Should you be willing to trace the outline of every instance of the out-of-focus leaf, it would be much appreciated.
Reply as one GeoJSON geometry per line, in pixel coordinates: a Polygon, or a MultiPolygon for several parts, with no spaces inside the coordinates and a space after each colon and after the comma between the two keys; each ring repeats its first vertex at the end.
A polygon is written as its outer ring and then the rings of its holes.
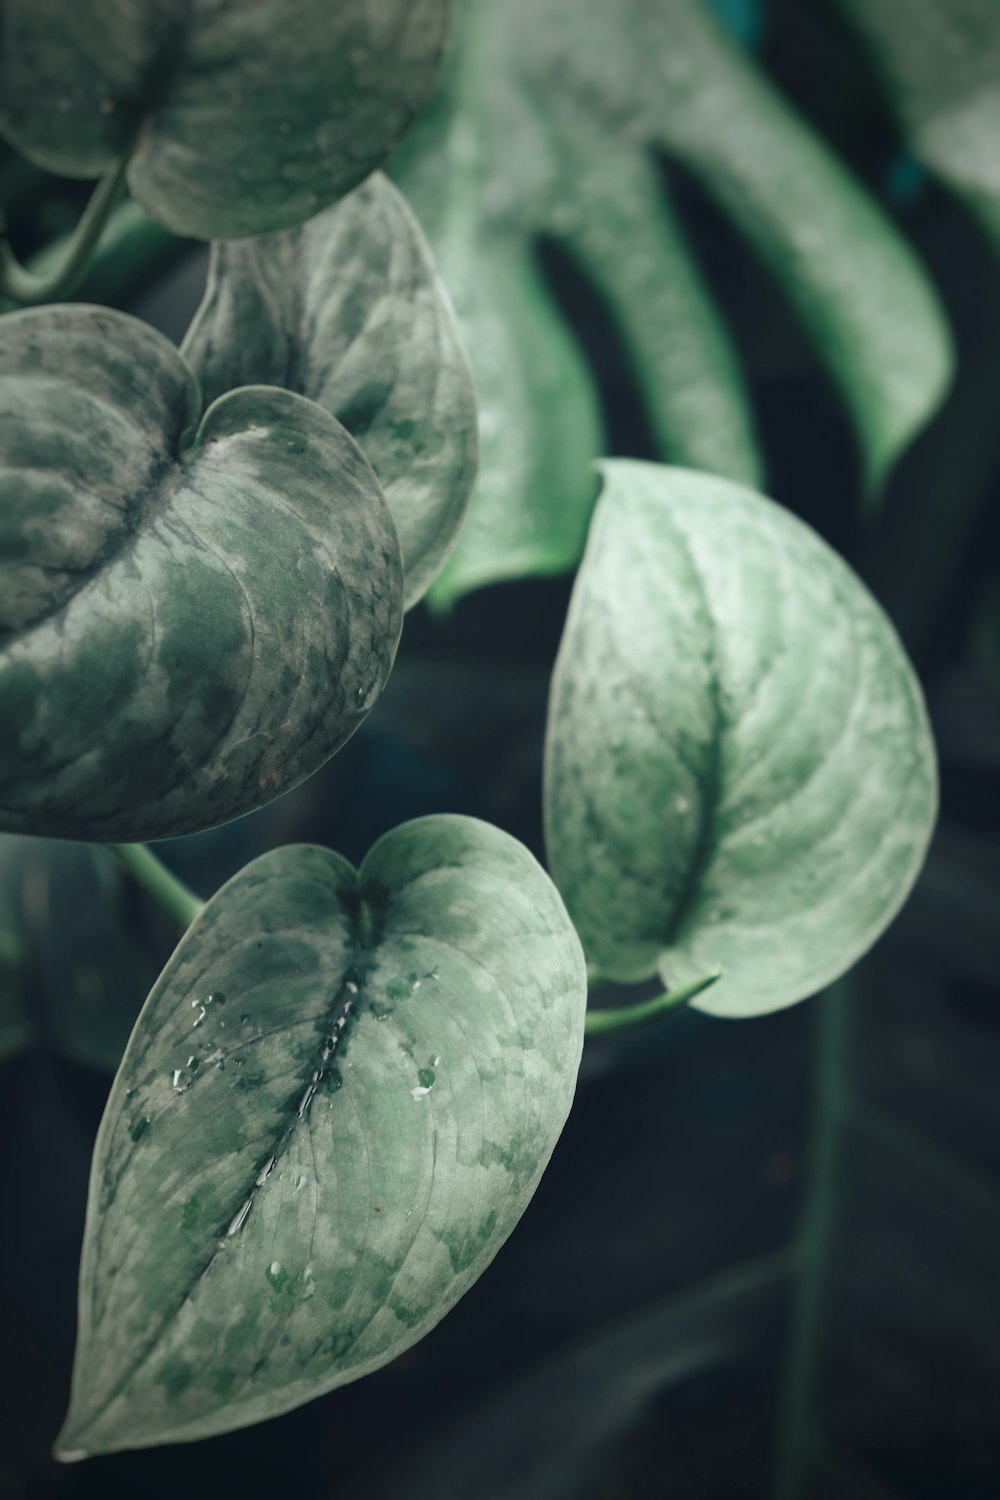
{"type": "Polygon", "coordinates": [[[401,624],[401,565],[396,530],[372,470],[344,428],[312,402],[284,391],[248,387],[220,398],[201,419],[198,385],[172,345],[143,323],[107,310],[69,305],[7,315],[0,324],[3,516],[0,528],[0,722],[11,727],[0,749],[0,826],[7,830],[93,840],[158,838],[208,827],[261,805],[314,772],[351,735],[376,700],[392,663],[401,624]]]}
{"type": "Polygon", "coordinates": [[[537,264],[520,244],[505,242],[479,249],[474,267],[456,272],[452,285],[466,345],[474,362],[480,421],[480,470],[470,508],[453,553],[428,597],[432,606],[445,609],[470,590],[503,579],[556,573],[570,569],[580,557],[597,486],[591,460],[600,447],[600,422],[595,396],[579,353],[551,301],[537,264]]]}
{"type": "Polygon", "coordinates": [[[26,946],[20,923],[14,882],[11,877],[17,856],[15,840],[0,840],[0,1063],[32,1046],[33,1032],[28,1005],[26,972],[26,946]]]}
{"type": "Polygon", "coordinates": [[[530,50],[534,86],[544,94],[568,91],[605,131],[630,129],[634,137],[667,150],[695,174],[760,255],[790,299],[849,408],[863,451],[870,494],[874,492],[895,458],[938,405],[951,375],[950,339],[938,301],[918,262],[880,210],[728,37],[699,0],[635,0],[613,11],[597,4],[580,13],[578,49],[567,58],[559,20],[571,0],[549,0],[550,25],[538,28],[537,45],[530,50]]]}
{"type": "Polygon", "coordinates": [[[6,0],[0,19],[0,129],[20,151],[51,171],[78,177],[98,176],[129,150],[129,189],[156,219],[177,233],[208,239],[256,234],[299,224],[361,181],[397,143],[430,89],[446,30],[447,0],[290,0],[255,0],[253,5],[212,0],[79,0],[6,0]]]}
{"type": "Polygon", "coordinates": [[[995,245],[1000,248],[1000,7],[995,0],[834,0],[867,47],[913,153],[961,197],[983,223],[995,245]]]}
{"type": "MultiPolygon", "coordinates": [[[[443,605],[485,581],[568,569],[579,557],[596,487],[587,465],[603,448],[594,382],[562,322],[533,258],[540,236],[559,242],[584,271],[618,322],[635,364],[652,427],[667,456],[755,482],[760,473],[751,420],[735,355],[680,231],[651,158],[628,132],[607,131],[560,90],[541,91],[524,74],[527,56],[544,27],[561,18],[551,0],[535,14],[488,0],[459,18],[440,87],[393,166],[428,233],[459,315],[480,398],[481,471],[467,525],[432,599],[443,605]]],[[[585,39],[576,13],[564,15],[563,43],[578,66],[585,39]]]]}
{"type": "Polygon", "coordinates": [[[259,384],[290,389],[315,401],[340,420],[355,437],[376,473],[395,521],[403,554],[405,603],[409,608],[423,596],[455,542],[476,473],[476,398],[453,314],[419,227],[397,189],[379,172],[347,197],[299,227],[272,235],[213,244],[207,293],[181,349],[200,381],[206,405],[234,387],[259,384]]]}
{"type": "Polygon", "coordinates": [[[571,1107],[582,1044],[586,981],[580,945],[553,884],[522,844],[489,825],[459,817],[433,817],[406,824],[379,841],[356,872],[341,856],[314,846],[285,846],[250,864],[214,897],[189,929],[145,1005],[114,1085],[95,1150],[81,1271],[80,1324],[71,1408],[59,1445],[62,1457],[197,1438],[256,1422],[375,1370],[426,1334],[484,1270],[524,1212],[571,1107]]]}
{"type": "Polygon", "coordinates": [[[511,310],[517,287],[499,286],[484,258],[483,242],[513,244],[523,265],[540,239],[556,240],[606,305],[632,363],[651,431],[664,459],[761,485],[762,468],[739,362],[672,209],[653,156],[662,151],[693,173],[764,261],[802,321],[849,409],[862,450],[869,501],[900,452],[938,406],[951,375],[951,342],[939,303],[920,265],[885,215],[771,86],[699,0],[630,0],[612,8],[593,0],[483,0],[464,11],[440,86],[393,166],[428,232],[457,307],[481,397],[484,470],[466,529],[440,586],[442,603],[488,579],[550,570],[559,556],[571,563],[593,491],[579,476],[578,450],[597,456],[596,425],[584,428],[570,398],[535,405],[526,467],[516,444],[526,382],[491,381],[491,370],[508,367],[495,322],[517,326],[537,315],[534,278],[524,280],[521,318],[511,310]],[[578,438],[564,459],[563,433],[572,426],[578,438]]]}
{"type": "MultiPolygon", "coordinates": [[[[514,1381],[405,1454],[401,1462],[375,1470],[376,1488],[363,1490],[367,1500],[432,1500],[438,1496],[476,1496],[478,1500],[509,1500],[515,1491],[520,1500],[585,1500],[614,1491],[620,1468],[628,1466],[627,1449],[655,1405],[682,1396],[686,1385],[713,1376],[721,1379],[753,1364],[763,1328],[774,1317],[789,1257],[776,1255],[720,1275],[659,1303],[645,1306],[514,1381]]],[[[680,1434],[670,1443],[674,1453],[684,1443],[680,1434]]]]}
{"type": "Polygon", "coordinates": [[[102,850],[43,839],[4,836],[0,841],[0,946],[17,964],[10,968],[0,954],[0,995],[7,975],[16,978],[21,1048],[37,1047],[84,1067],[112,1074],[119,1064],[142,1001],[157,971],[151,958],[123,915],[123,878],[102,850]]]}
{"type": "Polygon", "coordinates": [[[553,678],[546,758],[546,830],[552,869],[594,967],[611,978],[638,980],[658,970],[668,984],[683,984],[722,968],[723,978],[693,1003],[714,1015],[750,1016],[786,1006],[827,985],[868,949],[902,904],[923,861],[937,807],[934,751],[919,686],[888,619],[842,559],[790,513],[727,481],[690,471],[619,461],[609,463],[553,678]]]}

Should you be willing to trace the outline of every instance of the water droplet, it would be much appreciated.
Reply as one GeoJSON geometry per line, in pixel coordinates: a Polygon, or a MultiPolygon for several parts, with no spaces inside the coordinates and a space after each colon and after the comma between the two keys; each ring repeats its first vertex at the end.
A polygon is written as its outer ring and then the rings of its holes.
{"type": "Polygon", "coordinates": [[[193,1071],[198,1069],[199,1064],[199,1059],[193,1055],[188,1058],[186,1066],[193,1071]]]}
{"type": "Polygon", "coordinates": [[[284,1285],[288,1280],[288,1273],[283,1267],[279,1261],[273,1260],[267,1268],[265,1274],[268,1280],[275,1291],[280,1291],[284,1285]]]}
{"type": "Polygon", "coordinates": [[[139,1140],[151,1124],[151,1118],[147,1116],[138,1116],[132,1123],[130,1127],[130,1136],[134,1143],[139,1140]]]}
{"type": "Polygon", "coordinates": [[[302,1174],[297,1178],[294,1191],[298,1192],[302,1189],[308,1180],[306,1175],[302,1174]]]}
{"type": "Polygon", "coordinates": [[[179,1091],[183,1091],[185,1086],[181,1082],[183,1075],[183,1069],[177,1069],[173,1070],[172,1081],[172,1085],[175,1090],[179,1091]]]}
{"type": "Polygon", "coordinates": [[[224,992],[220,991],[211,991],[207,997],[206,1004],[212,1004],[223,1005],[226,1001],[226,996],[224,992]]]}
{"type": "Polygon", "coordinates": [[[418,1076],[418,1081],[425,1091],[429,1091],[433,1086],[436,1080],[435,1072],[430,1068],[419,1069],[418,1076]]]}
{"type": "Polygon", "coordinates": [[[257,1176],[255,1186],[262,1186],[267,1180],[275,1164],[275,1157],[273,1154],[262,1167],[257,1176]]]}

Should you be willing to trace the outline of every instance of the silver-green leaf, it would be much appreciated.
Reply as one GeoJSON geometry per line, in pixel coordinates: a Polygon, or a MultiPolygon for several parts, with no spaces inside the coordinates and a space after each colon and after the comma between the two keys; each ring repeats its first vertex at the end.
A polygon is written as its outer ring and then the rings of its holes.
{"type": "Polygon", "coordinates": [[[486,1268],[528,1203],[569,1112],[581,1052],[586,988],[582,951],[557,891],[530,854],[512,837],[476,820],[442,815],[408,823],[379,841],[356,872],[340,855],[314,846],[286,846],[251,863],[210,901],[179,946],[143,1008],[113,1087],[95,1149],[81,1270],[79,1335],[70,1411],[56,1450],[62,1458],[199,1438],[265,1419],[376,1369],[424,1336],[486,1268]]]}
{"type": "Polygon", "coordinates": [[[451,306],[435,271],[423,234],[398,190],[379,172],[345,198],[298,228],[271,235],[214,244],[206,296],[181,349],[201,382],[206,403],[240,385],[264,384],[291,389],[314,400],[341,420],[357,439],[379,479],[397,526],[404,560],[406,606],[415,605],[438,574],[458,534],[475,476],[477,451],[476,399],[451,306]]]}
{"type": "Polygon", "coordinates": [[[261,233],[300,223],[359,183],[395,147],[429,91],[443,43],[449,0],[213,0],[22,0],[7,0],[0,12],[0,131],[26,156],[49,170],[75,177],[97,176],[129,151],[129,189],[156,219],[179,234],[219,238],[261,233]]]}
{"type": "Polygon", "coordinates": [[[546,828],[551,867],[595,969],[610,977],[634,981],[659,971],[669,986],[721,969],[724,976],[695,1002],[703,1011],[734,1016],[764,1013],[793,1003],[834,980],[872,944],[904,901],[924,858],[936,811],[935,755],[919,686],[887,617],[845,563],[799,520],[752,491],[707,475],[641,463],[609,462],[552,682],[546,761],[546,828]]]}
{"type": "Polygon", "coordinates": [[[69,305],[11,314],[0,323],[0,810],[3,830],[94,840],[149,839],[196,831],[255,809],[313,773],[357,728],[381,691],[394,657],[401,625],[402,572],[396,531],[376,478],[354,441],[333,417],[300,396],[261,387],[236,390],[214,403],[202,419],[198,385],[171,343],[125,314],[69,305]]]}

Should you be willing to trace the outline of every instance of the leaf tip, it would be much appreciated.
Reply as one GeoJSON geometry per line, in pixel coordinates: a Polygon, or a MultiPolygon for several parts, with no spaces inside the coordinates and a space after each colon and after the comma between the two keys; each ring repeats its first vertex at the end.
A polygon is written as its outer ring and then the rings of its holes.
{"type": "Polygon", "coordinates": [[[90,1456],[86,1449],[63,1449],[56,1447],[53,1450],[53,1456],[59,1463],[70,1464],[75,1463],[86,1459],[90,1456]]]}

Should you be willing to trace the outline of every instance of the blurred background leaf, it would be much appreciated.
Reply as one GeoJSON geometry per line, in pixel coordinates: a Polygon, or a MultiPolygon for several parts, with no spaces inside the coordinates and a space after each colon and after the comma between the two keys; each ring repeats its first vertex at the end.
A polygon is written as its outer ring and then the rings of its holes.
{"type": "MultiPolygon", "coordinates": [[[[580,478],[579,451],[597,457],[601,432],[582,410],[586,386],[601,377],[578,362],[537,402],[532,347],[522,336],[505,352],[503,331],[525,327],[540,298],[528,267],[548,245],[552,281],[565,259],[609,320],[624,350],[656,455],[677,464],[700,467],[765,488],[763,458],[740,356],[674,203],[666,163],[676,163],[699,182],[781,289],[850,413],[871,503],[898,456],[939,404],[952,374],[951,342],[943,313],[925,272],[890,219],[740,48],[701,0],[647,0],[609,9],[593,0],[477,0],[463,9],[438,91],[393,166],[430,236],[444,278],[455,296],[483,408],[481,476],[468,526],[431,599],[442,607],[483,581],[565,569],[577,560],[594,487],[580,478]],[[520,281],[498,286],[490,260],[498,243],[523,267],[520,281]],[[563,462],[566,434],[575,438],[563,462]]],[[[754,39],[761,23],[757,8],[729,6],[721,12],[744,41],[754,39]]]]}

